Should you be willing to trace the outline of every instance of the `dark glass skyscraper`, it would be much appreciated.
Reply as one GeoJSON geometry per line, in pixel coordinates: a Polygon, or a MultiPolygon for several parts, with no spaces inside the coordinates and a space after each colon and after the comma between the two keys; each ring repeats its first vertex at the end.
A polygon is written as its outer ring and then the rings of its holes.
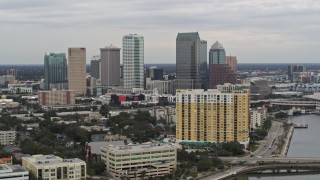
{"type": "Polygon", "coordinates": [[[200,71],[200,42],[201,44],[200,37],[198,33],[199,32],[192,32],[188,33],[178,33],[176,40],[176,89],[196,89],[201,88],[200,71]]]}
{"type": "Polygon", "coordinates": [[[100,76],[102,86],[119,86],[120,84],[120,48],[111,45],[104,48],[100,48],[101,56],[100,54],[101,60],[101,69],[101,78],[100,76]]]}
{"type": "Polygon", "coordinates": [[[91,76],[96,79],[100,79],[100,57],[98,56],[93,56],[92,61],[91,59],[91,64],[90,68],[91,76]]]}
{"type": "Polygon", "coordinates": [[[48,54],[50,55],[45,55],[44,58],[44,77],[45,88],[46,90],[55,89],[66,89],[68,88],[67,79],[67,61],[66,54],[64,53],[58,53],[60,54],[53,53],[48,54]]]}
{"type": "Polygon", "coordinates": [[[207,47],[207,41],[205,40],[201,40],[200,45],[200,72],[201,84],[201,88],[207,90],[209,86],[208,79],[208,71],[207,54],[208,56],[207,47]]]}

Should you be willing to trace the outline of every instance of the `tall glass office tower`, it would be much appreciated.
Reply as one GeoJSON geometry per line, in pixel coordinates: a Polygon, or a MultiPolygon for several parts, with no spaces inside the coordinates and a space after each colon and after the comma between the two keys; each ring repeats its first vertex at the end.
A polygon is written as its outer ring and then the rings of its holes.
{"type": "Polygon", "coordinates": [[[130,35],[125,35],[123,38],[123,70],[124,88],[128,89],[135,88],[144,88],[144,37],[140,35],[134,34],[128,34],[130,35]]]}
{"type": "Polygon", "coordinates": [[[201,85],[201,89],[208,89],[208,71],[208,65],[207,61],[208,61],[207,57],[208,57],[207,45],[207,41],[205,40],[201,40],[200,45],[200,71],[201,85]]]}
{"type": "Polygon", "coordinates": [[[57,89],[68,89],[67,78],[67,61],[66,54],[64,53],[60,53],[58,54],[54,53],[50,53],[48,56],[47,53],[44,57],[44,78],[45,88],[46,90],[57,89]]]}
{"type": "Polygon", "coordinates": [[[219,41],[216,41],[211,47],[209,54],[209,64],[226,64],[226,54],[225,50],[222,45],[219,41]]]}
{"type": "Polygon", "coordinates": [[[200,71],[200,37],[198,32],[192,32],[188,33],[178,33],[176,40],[176,88],[179,89],[197,89],[201,88],[200,71]]]}
{"type": "Polygon", "coordinates": [[[235,62],[229,58],[228,57],[228,61],[226,61],[226,54],[225,50],[222,45],[222,44],[217,41],[211,46],[211,48],[209,54],[209,89],[213,89],[217,88],[217,85],[222,85],[225,83],[229,83],[234,84],[237,82],[236,67],[236,62],[235,62]]]}

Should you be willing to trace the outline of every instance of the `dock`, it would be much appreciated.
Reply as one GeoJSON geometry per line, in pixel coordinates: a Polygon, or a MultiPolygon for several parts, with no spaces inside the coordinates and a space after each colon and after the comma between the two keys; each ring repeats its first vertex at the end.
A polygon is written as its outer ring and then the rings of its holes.
{"type": "Polygon", "coordinates": [[[296,128],[308,128],[308,124],[293,124],[293,127],[296,128]]]}

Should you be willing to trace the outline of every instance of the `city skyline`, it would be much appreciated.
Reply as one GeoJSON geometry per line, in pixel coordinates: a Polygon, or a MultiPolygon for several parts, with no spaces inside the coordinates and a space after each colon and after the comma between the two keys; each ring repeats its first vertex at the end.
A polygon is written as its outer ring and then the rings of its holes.
{"type": "Polygon", "coordinates": [[[180,32],[191,32],[198,31],[203,39],[207,40],[209,45],[218,40],[229,50],[228,56],[236,54],[240,63],[248,63],[265,62],[276,63],[280,61],[284,63],[297,63],[301,62],[310,63],[318,62],[318,55],[317,48],[319,44],[320,37],[317,32],[320,28],[318,24],[320,13],[320,3],[313,1],[296,1],[290,0],[278,2],[274,0],[266,2],[256,1],[209,1],[205,0],[195,2],[190,0],[184,1],[150,1],[141,0],[133,2],[125,1],[118,2],[94,1],[45,1],[27,0],[23,2],[13,0],[0,2],[1,15],[0,24],[0,37],[4,43],[0,43],[0,64],[41,64],[44,52],[58,52],[67,53],[68,47],[87,47],[87,65],[91,57],[99,53],[99,48],[112,43],[121,48],[122,35],[136,33],[145,37],[145,63],[175,63],[175,37],[180,32]],[[15,53],[14,49],[19,49],[20,53],[15,53]]]}

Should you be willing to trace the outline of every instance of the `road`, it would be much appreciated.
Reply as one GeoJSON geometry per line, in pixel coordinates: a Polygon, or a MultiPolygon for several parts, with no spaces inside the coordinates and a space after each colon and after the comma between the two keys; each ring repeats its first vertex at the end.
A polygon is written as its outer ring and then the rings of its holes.
{"type": "Polygon", "coordinates": [[[260,146],[256,151],[252,153],[252,155],[257,156],[267,157],[273,154],[271,153],[274,152],[277,150],[280,139],[279,137],[281,136],[284,130],[283,127],[283,122],[273,121],[270,129],[267,136],[266,135],[265,140],[262,140],[260,146]]]}
{"type": "MultiPolygon", "coordinates": [[[[260,146],[256,151],[252,153],[252,155],[257,156],[261,156],[262,158],[266,158],[270,156],[278,147],[277,145],[280,139],[279,137],[281,136],[284,130],[283,127],[283,122],[273,121],[272,124],[271,128],[269,130],[268,134],[265,138],[265,140],[262,140],[260,146]]],[[[225,171],[221,172],[205,178],[202,179],[207,180],[211,180],[215,179],[216,180],[223,179],[242,170],[247,167],[241,166],[234,166],[229,169],[225,171]]],[[[258,161],[257,158],[251,158],[247,156],[243,158],[247,158],[250,160],[249,164],[254,164],[258,161]]],[[[231,158],[229,159],[220,158],[223,160],[234,161],[238,161],[242,158],[233,157],[229,157],[231,158]]],[[[245,159],[241,160],[241,161],[245,161],[245,159]]]]}
{"type": "Polygon", "coordinates": [[[202,178],[202,180],[217,180],[226,178],[233,174],[235,175],[236,174],[245,168],[247,167],[241,166],[235,166],[231,168],[222,172],[206,177],[207,178],[202,178]]]}

